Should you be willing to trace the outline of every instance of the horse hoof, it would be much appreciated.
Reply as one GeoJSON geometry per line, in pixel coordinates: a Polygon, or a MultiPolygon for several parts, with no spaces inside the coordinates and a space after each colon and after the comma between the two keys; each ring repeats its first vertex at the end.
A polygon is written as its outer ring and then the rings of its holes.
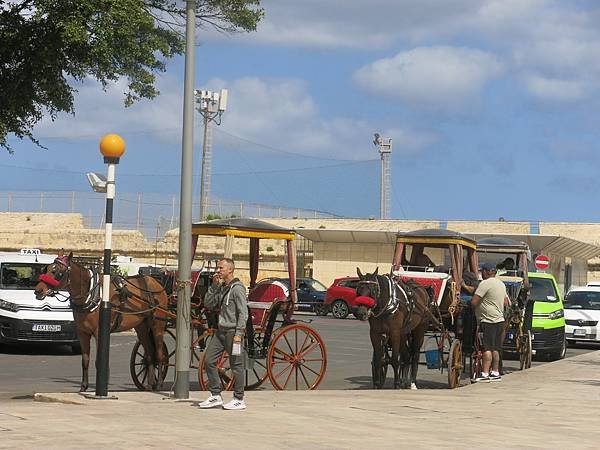
{"type": "Polygon", "coordinates": [[[79,392],[86,392],[88,387],[86,386],[81,386],[79,392]]]}
{"type": "Polygon", "coordinates": [[[418,390],[418,389],[415,383],[411,383],[410,388],[412,390],[418,390]]]}

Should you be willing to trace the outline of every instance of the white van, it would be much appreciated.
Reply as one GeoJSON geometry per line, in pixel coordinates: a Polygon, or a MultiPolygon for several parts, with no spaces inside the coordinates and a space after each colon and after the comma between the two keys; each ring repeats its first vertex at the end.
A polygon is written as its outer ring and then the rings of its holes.
{"type": "Polygon", "coordinates": [[[37,249],[22,249],[20,253],[0,253],[0,343],[39,342],[71,345],[74,354],[80,351],[72,310],[67,299],[69,293],[61,292],[57,297],[47,297],[43,300],[36,300],[34,292],[40,274],[44,272],[47,265],[52,263],[55,257],[43,254],[37,249]]]}

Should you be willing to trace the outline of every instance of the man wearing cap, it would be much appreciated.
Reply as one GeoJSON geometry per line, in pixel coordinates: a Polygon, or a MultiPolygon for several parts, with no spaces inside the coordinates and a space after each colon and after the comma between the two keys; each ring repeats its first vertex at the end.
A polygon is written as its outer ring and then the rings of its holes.
{"type": "Polygon", "coordinates": [[[482,343],[483,351],[482,374],[475,381],[487,382],[492,381],[501,381],[499,370],[500,353],[504,336],[504,306],[510,303],[504,283],[495,277],[497,268],[491,263],[484,263],[481,267],[482,281],[477,288],[471,302],[483,335],[482,343]]]}

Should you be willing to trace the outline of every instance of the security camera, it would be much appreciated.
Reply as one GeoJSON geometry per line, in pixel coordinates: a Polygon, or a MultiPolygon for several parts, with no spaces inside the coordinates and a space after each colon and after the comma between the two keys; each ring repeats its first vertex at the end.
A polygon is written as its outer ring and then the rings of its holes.
{"type": "Polygon", "coordinates": [[[87,173],[86,176],[94,192],[102,193],[106,193],[107,189],[107,181],[106,177],[100,174],[96,173],[87,173]]]}

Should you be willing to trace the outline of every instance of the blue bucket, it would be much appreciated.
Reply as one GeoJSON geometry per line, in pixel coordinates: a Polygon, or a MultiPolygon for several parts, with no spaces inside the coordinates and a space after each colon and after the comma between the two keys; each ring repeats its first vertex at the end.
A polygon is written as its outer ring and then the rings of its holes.
{"type": "Polygon", "coordinates": [[[433,349],[425,351],[426,363],[428,369],[440,369],[440,364],[439,351],[436,347],[436,349],[433,349]]]}

